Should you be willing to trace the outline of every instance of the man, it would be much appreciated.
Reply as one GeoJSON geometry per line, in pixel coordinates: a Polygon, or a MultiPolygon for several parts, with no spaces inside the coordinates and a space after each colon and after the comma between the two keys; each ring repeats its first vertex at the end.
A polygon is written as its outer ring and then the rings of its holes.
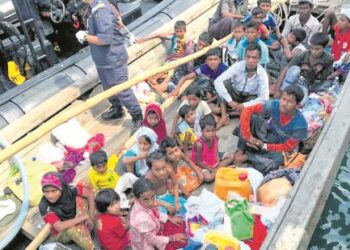
{"type": "Polygon", "coordinates": [[[298,85],[290,85],[284,89],[281,99],[256,104],[243,109],[240,120],[240,126],[234,130],[234,135],[239,137],[234,164],[239,165],[248,161],[259,171],[266,175],[271,171],[278,169],[280,165],[283,165],[283,156],[282,152],[291,152],[299,143],[307,137],[307,122],[301,112],[297,109],[297,105],[300,103],[304,96],[303,91],[298,85]],[[262,114],[269,118],[268,121],[256,114],[262,114]]]}
{"type": "MultiPolygon", "coordinates": [[[[113,6],[106,0],[85,0],[92,7],[88,19],[88,31],[79,31],[76,35],[78,41],[82,43],[86,41],[89,43],[93,60],[95,62],[98,74],[104,89],[105,90],[124,82],[128,80],[128,67],[127,65],[128,55],[123,43],[123,37],[118,27],[118,23],[119,21],[113,6]]],[[[105,120],[118,119],[125,116],[122,106],[126,107],[132,118],[132,131],[134,131],[141,125],[142,119],[142,111],[138,102],[132,90],[128,89],[114,96],[110,97],[109,100],[112,106],[110,110],[102,114],[102,118],[105,120]]]]}
{"type": "Polygon", "coordinates": [[[248,0],[221,0],[214,15],[209,21],[209,26],[208,31],[214,38],[218,40],[228,35],[232,32],[232,28],[235,22],[239,20],[243,19],[244,15],[246,15],[248,10],[248,0]]]}
{"type": "Polygon", "coordinates": [[[304,41],[304,45],[307,45],[307,43],[312,34],[313,34],[319,31],[321,26],[319,22],[316,18],[311,15],[311,13],[313,6],[313,1],[311,0],[299,0],[298,5],[298,11],[299,13],[288,18],[282,32],[282,36],[284,39],[283,43],[285,47],[286,43],[285,40],[287,36],[291,31],[292,30],[298,28],[302,28],[304,29],[306,33],[306,37],[304,41]]]}
{"type": "Polygon", "coordinates": [[[261,56],[261,50],[258,44],[254,43],[250,43],[246,48],[244,61],[237,62],[220,75],[214,82],[215,89],[219,95],[233,111],[240,113],[243,107],[263,101],[267,101],[269,97],[268,76],[264,68],[258,64],[261,56]]]}

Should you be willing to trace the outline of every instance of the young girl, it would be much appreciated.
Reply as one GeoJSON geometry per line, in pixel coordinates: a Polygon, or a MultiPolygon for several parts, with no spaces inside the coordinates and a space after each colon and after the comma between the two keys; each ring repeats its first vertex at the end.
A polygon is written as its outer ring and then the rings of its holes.
{"type": "Polygon", "coordinates": [[[160,149],[165,153],[167,162],[172,168],[175,174],[176,179],[179,183],[179,187],[186,197],[189,197],[191,192],[197,189],[201,185],[203,178],[203,174],[201,173],[201,169],[197,166],[182,152],[175,139],[169,137],[165,137],[160,145],[160,149]]]}
{"type": "Polygon", "coordinates": [[[127,172],[133,173],[136,177],[143,177],[147,173],[149,169],[146,163],[146,159],[149,154],[158,149],[158,145],[156,142],[158,137],[156,133],[151,129],[147,127],[141,127],[138,132],[136,136],[136,142],[123,156],[118,167],[118,172],[120,176],[127,172]]]}
{"type": "Polygon", "coordinates": [[[196,115],[194,108],[189,105],[185,104],[179,110],[179,115],[182,119],[183,120],[179,122],[177,126],[177,135],[176,137],[179,142],[182,146],[183,151],[186,155],[188,154],[188,150],[191,149],[194,143],[197,139],[197,137],[201,135],[201,130],[199,124],[199,119],[198,115],[196,115]]]}
{"type": "Polygon", "coordinates": [[[95,199],[96,207],[99,213],[97,217],[97,236],[99,240],[101,247],[106,250],[122,250],[129,249],[130,245],[130,239],[129,235],[128,228],[124,220],[120,215],[120,198],[118,194],[111,188],[107,188],[98,192],[95,199]]]}
{"type": "Polygon", "coordinates": [[[205,101],[201,100],[201,94],[198,88],[194,86],[192,86],[187,90],[185,95],[186,99],[181,104],[176,115],[175,115],[172,126],[171,136],[174,137],[176,136],[176,128],[180,117],[179,112],[180,108],[184,105],[188,105],[192,107],[195,111],[196,114],[199,118],[200,119],[205,116],[211,114],[211,110],[207,103],[205,101]]]}
{"type": "Polygon", "coordinates": [[[51,232],[55,240],[64,244],[72,241],[82,248],[87,250],[94,249],[94,245],[90,233],[91,228],[92,230],[95,213],[94,195],[93,191],[86,189],[81,186],[75,187],[68,186],[59,172],[48,172],[42,177],[41,182],[42,190],[44,195],[41,200],[39,206],[39,211],[45,222],[52,225],[51,232]],[[80,197],[87,198],[88,202],[89,215],[85,213],[86,209],[84,200],[76,199],[80,197]]]}
{"type": "Polygon", "coordinates": [[[158,137],[157,142],[159,144],[167,134],[166,124],[163,118],[162,113],[161,107],[157,104],[150,104],[146,107],[145,114],[145,118],[142,124],[142,126],[144,126],[153,129],[155,133],[156,133],[158,137]]]}
{"type": "Polygon", "coordinates": [[[130,223],[131,245],[133,250],[151,250],[156,249],[163,250],[178,249],[186,246],[185,225],[181,218],[175,217],[170,217],[165,214],[160,214],[155,202],[155,193],[153,184],[150,180],[141,178],[133,184],[133,191],[136,197],[136,200],[130,214],[130,223]]]}
{"type": "Polygon", "coordinates": [[[202,134],[195,143],[191,153],[191,160],[197,165],[203,169],[204,180],[207,182],[214,180],[216,172],[219,167],[226,166],[230,165],[233,161],[233,154],[225,153],[218,153],[218,138],[216,135],[216,124],[213,117],[207,116],[200,120],[200,126],[202,130],[202,134]]]}

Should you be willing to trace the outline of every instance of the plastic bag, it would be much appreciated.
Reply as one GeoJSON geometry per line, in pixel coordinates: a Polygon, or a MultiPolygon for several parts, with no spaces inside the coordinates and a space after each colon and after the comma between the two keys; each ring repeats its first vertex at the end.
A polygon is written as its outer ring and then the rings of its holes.
{"type": "Polygon", "coordinates": [[[253,234],[253,227],[254,223],[252,215],[249,212],[249,207],[248,203],[246,199],[244,199],[240,201],[234,199],[225,203],[225,210],[229,217],[230,217],[231,223],[231,231],[233,236],[240,240],[243,240],[252,238],[253,234]]]}
{"type": "Polygon", "coordinates": [[[283,152],[284,160],[284,167],[287,168],[301,168],[304,166],[306,159],[306,155],[302,154],[303,153],[295,152],[291,153],[283,152]]]}

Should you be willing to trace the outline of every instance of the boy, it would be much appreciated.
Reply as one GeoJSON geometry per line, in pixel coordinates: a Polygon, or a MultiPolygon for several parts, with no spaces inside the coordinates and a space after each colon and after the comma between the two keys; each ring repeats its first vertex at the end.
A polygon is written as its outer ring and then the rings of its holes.
{"type": "Polygon", "coordinates": [[[269,63],[269,52],[267,47],[264,42],[262,42],[259,38],[259,34],[258,32],[259,28],[259,24],[255,22],[252,21],[244,25],[245,38],[244,38],[239,42],[237,50],[239,59],[242,60],[245,58],[245,51],[249,44],[253,43],[257,43],[260,46],[261,50],[261,57],[260,64],[264,67],[266,66],[265,65],[269,63]]]}
{"type": "Polygon", "coordinates": [[[244,35],[243,23],[241,22],[236,22],[234,26],[233,27],[232,33],[232,37],[231,39],[227,41],[222,50],[222,60],[226,65],[230,66],[238,60],[238,53],[237,49],[239,42],[240,42],[244,35]]]}
{"type": "Polygon", "coordinates": [[[252,9],[251,13],[252,14],[243,20],[243,21],[245,24],[251,21],[255,22],[259,24],[259,28],[258,32],[261,39],[264,40],[268,40],[270,35],[270,33],[269,31],[263,22],[266,17],[266,13],[260,7],[256,7],[252,9]]]}
{"type": "Polygon", "coordinates": [[[277,38],[279,39],[281,36],[279,28],[277,24],[277,21],[270,11],[271,9],[271,0],[258,0],[257,3],[258,7],[259,7],[263,10],[266,15],[265,20],[264,18],[263,23],[270,32],[274,32],[277,38]]]}
{"type": "MultiPolygon", "coordinates": [[[[197,52],[209,46],[213,43],[213,38],[210,34],[209,32],[203,32],[199,35],[197,44],[194,44],[194,48],[193,53],[197,52]]],[[[205,55],[202,56],[195,59],[191,62],[187,64],[187,70],[188,72],[192,72],[198,67],[202,64],[205,63],[205,55]]]]}
{"type": "Polygon", "coordinates": [[[194,108],[189,105],[186,104],[181,107],[180,108],[178,114],[182,119],[183,120],[178,123],[177,128],[177,137],[176,137],[181,145],[186,156],[188,153],[188,149],[191,149],[193,144],[197,138],[199,135],[200,137],[201,131],[199,125],[199,118],[196,114],[194,108]]]}
{"type": "Polygon", "coordinates": [[[119,205],[120,198],[118,194],[112,189],[105,189],[98,192],[95,199],[96,207],[99,213],[97,217],[97,235],[100,244],[103,249],[110,250],[114,250],[118,249],[122,250],[126,249],[130,247],[130,238],[128,230],[128,227],[125,222],[120,216],[120,203],[119,205]]]}
{"type": "Polygon", "coordinates": [[[203,180],[203,175],[200,168],[193,163],[181,150],[176,140],[172,138],[167,136],[163,140],[160,145],[160,150],[165,153],[167,163],[171,166],[174,172],[180,188],[186,197],[189,197],[190,193],[197,189],[201,184],[203,180]]]}
{"type": "Polygon", "coordinates": [[[185,199],[179,197],[179,186],[176,180],[175,175],[172,169],[167,164],[163,152],[157,150],[149,155],[147,158],[147,164],[150,169],[145,178],[150,180],[153,183],[155,190],[157,204],[160,206],[160,211],[165,214],[168,212],[171,214],[176,212],[183,215],[187,211],[184,207],[185,199]]]}
{"type": "Polygon", "coordinates": [[[169,53],[168,60],[174,60],[178,58],[180,58],[192,53],[193,51],[193,41],[189,39],[186,38],[186,23],[180,20],[175,22],[174,28],[174,32],[168,33],[156,33],[145,37],[138,40],[138,43],[141,43],[151,39],[159,37],[160,38],[169,39],[171,42],[171,48],[169,53]]]}
{"type": "Polygon", "coordinates": [[[90,183],[94,190],[97,191],[108,188],[112,188],[120,195],[122,208],[129,208],[130,205],[125,194],[126,190],[132,187],[133,183],[139,178],[130,173],[126,173],[122,176],[120,178],[116,172],[116,166],[113,165],[111,160],[109,162],[106,152],[102,150],[100,150],[90,154],[89,159],[90,159],[91,167],[89,170],[88,175],[90,183]]]}
{"type": "Polygon", "coordinates": [[[305,103],[308,97],[309,91],[314,92],[326,87],[330,83],[329,79],[333,71],[333,57],[325,51],[329,41],[329,37],[321,32],[313,34],[310,40],[310,45],[308,50],[293,58],[289,63],[282,71],[276,82],[274,98],[278,98],[281,96],[281,92],[289,85],[296,84],[302,88],[304,92],[304,98],[301,104],[305,103]]]}

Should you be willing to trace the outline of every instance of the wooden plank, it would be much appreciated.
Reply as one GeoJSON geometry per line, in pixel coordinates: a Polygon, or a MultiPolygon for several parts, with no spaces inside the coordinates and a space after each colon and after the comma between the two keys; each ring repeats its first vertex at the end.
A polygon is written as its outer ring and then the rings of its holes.
{"type": "MultiPolygon", "coordinates": [[[[78,98],[83,93],[92,88],[98,84],[97,74],[96,71],[89,81],[82,79],[88,83],[77,86],[71,86],[66,88],[34,108],[30,111],[0,131],[0,137],[5,138],[10,144],[23,136],[31,130],[42,123],[50,117],[78,98]],[[56,100],[62,100],[59,102],[56,100]]],[[[154,39],[143,44],[136,44],[128,48],[130,73],[131,76],[136,75],[139,73],[148,69],[150,65],[155,67],[160,66],[158,61],[149,61],[152,59],[165,56],[165,49],[160,44],[160,39],[154,39]],[[145,54],[150,51],[151,51],[153,55],[149,54],[141,60],[145,60],[143,64],[139,65],[135,65],[133,62],[138,58],[145,54]]],[[[157,32],[171,31],[176,20],[182,19],[190,23],[199,16],[200,16],[218,3],[218,0],[201,0],[176,17],[175,19],[161,27],[157,32]]]]}
{"type": "Polygon", "coordinates": [[[350,98],[348,94],[350,90],[350,76],[349,76],[339,96],[335,107],[306,163],[301,175],[294,186],[293,190],[280,213],[278,218],[263,245],[261,249],[286,249],[290,250],[295,249],[307,249],[310,240],[321,215],[339,169],[342,160],[350,140],[350,118],[349,114],[350,98]]]}

